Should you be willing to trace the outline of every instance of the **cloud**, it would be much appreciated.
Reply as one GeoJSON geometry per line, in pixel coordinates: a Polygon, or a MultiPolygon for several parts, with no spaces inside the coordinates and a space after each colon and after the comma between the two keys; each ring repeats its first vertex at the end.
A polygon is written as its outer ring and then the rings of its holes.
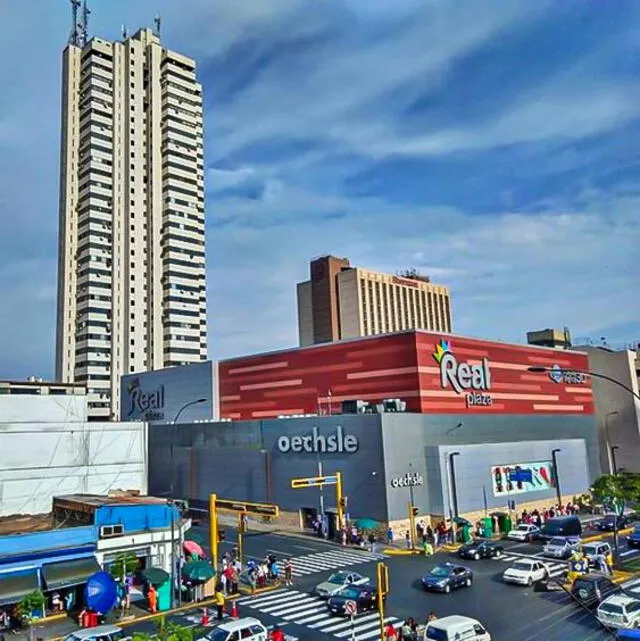
{"type": "MultiPolygon", "coordinates": [[[[637,147],[640,124],[637,86],[639,8],[634,2],[609,8],[587,3],[492,1],[490,11],[463,0],[405,0],[397,4],[375,0],[191,0],[188,12],[171,0],[93,3],[92,31],[116,39],[124,22],[131,32],[161,13],[163,44],[196,57],[205,95],[208,275],[211,356],[228,356],[289,346],[296,343],[295,282],[307,277],[309,257],[328,253],[349,256],[354,264],[390,272],[412,265],[452,288],[456,332],[521,341],[527,329],[568,324],[578,336],[607,336],[611,341],[640,339],[637,267],[639,189],[637,147]]],[[[4,376],[49,375],[53,372],[60,55],[70,25],[67,5],[31,1],[2,6],[0,53],[7,62],[0,71],[0,214],[4,228],[0,239],[0,354],[4,376]],[[30,47],[22,47],[23,33],[30,33],[30,47]]]]}

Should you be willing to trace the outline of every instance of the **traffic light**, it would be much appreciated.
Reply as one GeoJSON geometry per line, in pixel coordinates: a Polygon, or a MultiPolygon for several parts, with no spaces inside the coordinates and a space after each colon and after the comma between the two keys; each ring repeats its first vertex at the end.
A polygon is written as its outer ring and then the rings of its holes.
{"type": "Polygon", "coordinates": [[[414,506],[412,506],[411,509],[411,513],[413,517],[414,517],[418,516],[419,512],[419,511],[418,507],[414,506]]]}
{"type": "Polygon", "coordinates": [[[224,530],[219,529],[218,532],[218,541],[223,541],[226,539],[226,535],[224,530]]]}

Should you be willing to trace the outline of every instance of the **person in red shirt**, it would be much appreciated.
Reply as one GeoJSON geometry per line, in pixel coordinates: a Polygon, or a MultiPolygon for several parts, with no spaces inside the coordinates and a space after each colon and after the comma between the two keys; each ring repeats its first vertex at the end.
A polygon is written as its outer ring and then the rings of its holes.
{"type": "Polygon", "coordinates": [[[395,641],[397,635],[396,634],[396,630],[392,624],[388,623],[385,628],[385,632],[384,635],[386,640],[389,641],[395,641]]]}
{"type": "Polygon", "coordinates": [[[284,633],[280,627],[276,626],[275,626],[271,633],[271,641],[285,641],[285,637],[284,633]]]}

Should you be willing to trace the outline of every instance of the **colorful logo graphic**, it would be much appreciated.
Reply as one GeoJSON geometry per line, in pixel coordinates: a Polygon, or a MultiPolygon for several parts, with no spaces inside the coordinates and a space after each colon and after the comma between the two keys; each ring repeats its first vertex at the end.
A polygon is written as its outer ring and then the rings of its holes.
{"type": "Polygon", "coordinates": [[[163,409],[165,402],[165,390],[164,385],[160,385],[157,389],[150,392],[146,392],[142,389],[139,378],[135,377],[127,386],[127,392],[129,396],[129,406],[127,414],[127,418],[139,418],[149,420],[158,420],[164,417],[163,409]]]}
{"type": "Polygon", "coordinates": [[[549,376],[554,382],[559,384],[563,382],[564,378],[564,373],[559,365],[555,364],[549,371],[549,376]]]}
{"type": "Polygon", "coordinates": [[[451,346],[450,342],[443,339],[436,345],[436,349],[433,354],[433,358],[435,359],[438,364],[441,364],[443,358],[446,354],[451,352],[451,346]]]}

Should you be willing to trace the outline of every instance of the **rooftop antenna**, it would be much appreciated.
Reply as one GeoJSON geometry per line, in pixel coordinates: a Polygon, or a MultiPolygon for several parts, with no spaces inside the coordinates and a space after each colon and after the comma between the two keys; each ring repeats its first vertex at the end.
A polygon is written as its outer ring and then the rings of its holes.
{"type": "Polygon", "coordinates": [[[72,8],[72,25],[69,37],[69,44],[78,45],[79,43],[79,32],[78,11],[80,4],[80,0],[70,0],[72,8]]]}
{"type": "Polygon", "coordinates": [[[122,24],[121,27],[121,35],[124,41],[125,40],[126,40],[128,35],[127,28],[125,24],[122,24]]]}
{"type": "Polygon", "coordinates": [[[87,4],[87,0],[83,0],[82,13],[82,19],[81,23],[82,35],[81,33],[82,40],[82,44],[86,45],[89,39],[88,36],[88,28],[89,16],[91,12],[87,4]]]}
{"type": "Polygon", "coordinates": [[[161,16],[157,13],[154,18],[155,32],[158,37],[160,36],[161,28],[161,16]]]}

